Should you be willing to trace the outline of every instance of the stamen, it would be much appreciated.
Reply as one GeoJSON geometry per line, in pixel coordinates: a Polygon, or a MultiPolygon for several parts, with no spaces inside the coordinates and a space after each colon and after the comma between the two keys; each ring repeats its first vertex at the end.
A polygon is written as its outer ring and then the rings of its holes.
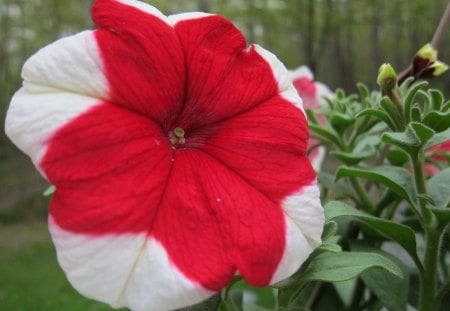
{"type": "Polygon", "coordinates": [[[169,131],[168,134],[168,138],[173,147],[174,148],[179,145],[181,145],[185,144],[186,140],[184,136],[185,134],[185,130],[179,127],[175,127],[173,131],[169,131]]]}

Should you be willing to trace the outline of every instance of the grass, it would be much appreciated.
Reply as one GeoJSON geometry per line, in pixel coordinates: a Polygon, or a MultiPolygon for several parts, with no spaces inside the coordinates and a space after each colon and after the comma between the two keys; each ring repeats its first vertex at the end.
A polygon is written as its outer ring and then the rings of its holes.
{"type": "Polygon", "coordinates": [[[67,281],[64,274],[57,263],[55,251],[49,236],[46,223],[42,221],[37,222],[0,225],[0,310],[29,311],[37,310],[56,311],[98,311],[115,310],[108,306],[85,298],[76,292],[67,281]]]}

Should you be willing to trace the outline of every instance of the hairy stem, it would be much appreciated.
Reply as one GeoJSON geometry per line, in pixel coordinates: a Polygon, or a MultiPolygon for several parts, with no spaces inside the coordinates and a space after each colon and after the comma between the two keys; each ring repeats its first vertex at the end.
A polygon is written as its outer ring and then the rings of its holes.
{"type": "Polygon", "coordinates": [[[419,311],[424,311],[437,310],[436,299],[437,275],[437,270],[439,253],[440,243],[440,233],[435,229],[426,229],[426,247],[425,251],[424,264],[425,270],[421,274],[421,280],[419,298],[419,311]]]}

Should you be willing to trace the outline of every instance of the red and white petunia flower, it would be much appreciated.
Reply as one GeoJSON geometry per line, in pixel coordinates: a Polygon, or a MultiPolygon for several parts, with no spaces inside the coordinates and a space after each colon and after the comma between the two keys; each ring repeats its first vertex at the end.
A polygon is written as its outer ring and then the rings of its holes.
{"type": "MultiPolygon", "coordinates": [[[[314,80],[313,72],[305,65],[297,68],[295,70],[289,71],[292,81],[303,101],[303,106],[313,110],[317,110],[326,103],[324,98],[328,97],[330,98],[333,96],[333,92],[324,84],[314,80]]],[[[319,171],[323,161],[324,161],[326,151],[324,147],[322,146],[317,147],[318,141],[311,138],[309,140],[308,147],[310,150],[309,157],[315,170],[319,171]]],[[[324,119],[319,114],[318,117],[319,122],[324,123],[324,119]]]]}
{"type": "Polygon", "coordinates": [[[59,262],[73,286],[85,296],[106,302],[115,307],[126,306],[134,310],[167,310],[197,303],[223,288],[239,273],[251,285],[266,286],[293,274],[319,243],[324,220],[315,173],[306,155],[308,136],[307,121],[298,95],[285,68],[273,54],[256,45],[247,46],[244,37],[231,23],[219,16],[201,13],[189,13],[165,16],[152,6],[133,0],[96,0],[93,7],[93,19],[99,28],[59,40],[39,51],[26,62],[23,69],[24,86],[14,95],[7,114],[6,131],[11,140],[28,155],[46,179],[57,187],[50,206],[49,225],[59,262]]]}

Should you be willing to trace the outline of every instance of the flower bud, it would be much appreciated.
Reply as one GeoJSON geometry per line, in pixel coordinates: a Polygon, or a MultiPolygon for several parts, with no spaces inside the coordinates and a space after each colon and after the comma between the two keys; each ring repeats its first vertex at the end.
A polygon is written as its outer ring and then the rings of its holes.
{"type": "Polygon", "coordinates": [[[384,94],[389,93],[396,87],[397,83],[397,75],[394,69],[389,63],[386,63],[380,66],[378,75],[377,79],[377,83],[380,87],[382,91],[384,94]]]}
{"type": "Polygon", "coordinates": [[[436,61],[432,64],[431,64],[429,68],[433,70],[432,73],[433,76],[439,76],[446,72],[449,68],[450,67],[446,64],[440,61],[436,61]]]}
{"type": "Polygon", "coordinates": [[[436,49],[432,47],[430,43],[428,43],[418,50],[415,57],[419,57],[423,59],[428,60],[429,63],[435,62],[437,59],[437,55],[438,53],[436,49]]]}

